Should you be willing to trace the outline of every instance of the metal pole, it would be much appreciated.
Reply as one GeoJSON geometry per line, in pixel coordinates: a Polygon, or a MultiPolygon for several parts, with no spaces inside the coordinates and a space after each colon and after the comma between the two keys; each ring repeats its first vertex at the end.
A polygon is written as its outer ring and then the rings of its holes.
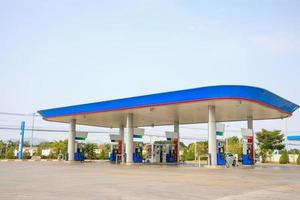
{"type": "Polygon", "coordinates": [[[181,162],[180,161],[180,134],[179,125],[179,121],[175,121],[174,124],[174,132],[178,134],[177,143],[177,163],[181,162]]]}
{"type": "Polygon", "coordinates": [[[32,124],[31,137],[31,148],[30,146],[31,150],[32,156],[33,154],[33,139],[34,127],[35,113],[33,113],[32,120],[32,124]]]}
{"type": "Polygon", "coordinates": [[[197,157],[196,152],[196,145],[197,143],[195,141],[194,146],[194,158],[196,162],[197,160],[197,158],[196,155],[197,157]]]}
{"type": "Polygon", "coordinates": [[[5,154],[5,158],[6,158],[8,146],[8,142],[6,143],[5,154]]]}
{"type": "Polygon", "coordinates": [[[151,160],[150,158],[151,162],[152,164],[153,162],[153,149],[154,147],[152,143],[152,136],[149,136],[150,140],[151,154],[151,160]]]}
{"type": "MultiPolygon", "coordinates": [[[[223,151],[227,152],[226,151],[228,152],[228,137],[229,139],[227,132],[226,133],[227,128],[224,132],[225,140],[225,144],[226,150],[223,151]]],[[[229,125],[226,126],[229,127],[229,125]]]]}
{"type": "Polygon", "coordinates": [[[283,121],[285,121],[285,129],[284,133],[285,131],[286,141],[286,146],[287,152],[289,150],[288,143],[288,142],[287,135],[288,137],[287,130],[287,118],[283,121]]]}

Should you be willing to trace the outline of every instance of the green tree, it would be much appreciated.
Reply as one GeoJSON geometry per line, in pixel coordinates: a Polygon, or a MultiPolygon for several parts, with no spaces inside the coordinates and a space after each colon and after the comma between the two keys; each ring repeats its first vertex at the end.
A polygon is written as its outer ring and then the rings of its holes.
{"type": "Polygon", "coordinates": [[[111,144],[104,144],[99,146],[100,152],[99,159],[102,160],[107,160],[109,159],[110,145],[111,144]]]}
{"type": "Polygon", "coordinates": [[[287,152],[290,154],[300,154],[300,150],[298,149],[292,149],[287,152]]]}
{"type": "Polygon", "coordinates": [[[98,158],[101,160],[105,160],[109,158],[108,157],[103,149],[102,151],[101,149],[100,154],[98,158]]]}
{"type": "Polygon", "coordinates": [[[195,156],[196,156],[197,160],[199,156],[204,155],[208,153],[208,142],[195,142],[197,143],[192,143],[188,145],[188,146],[184,148],[184,155],[183,153],[184,160],[186,160],[190,161],[195,160],[195,156]],[[195,150],[195,146],[196,144],[196,148],[195,150]],[[196,149],[196,153],[195,151],[196,149]]]}
{"type": "Polygon", "coordinates": [[[297,165],[300,165],[300,154],[298,154],[297,163],[297,165]]]}
{"type": "Polygon", "coordinates": [[[240,158],[242,156],[243,146],[242,142],[238,137],[234,136],[232,137],[231,137],[226,140],[227,144],[225,146],[225,151],[228,152],[235,154],[238,154],[240,158]]]}
{"type": "Polygon", "coordinates": [[[36,150],[35,156],[41,156],[42,150],[42,148],[41,147],[37,147],[37,152],[36,150]]]}
{"type": "MultiPolygon", "coordinates": [[[[41,154],[42,150],[49,149],[51,149],[50,154],[48,157],[50,159],[57,159],[59,154],[66,154],[67,150],[67,146],[68,141],[66,140],[58,140],[60,141],[47,142],[43,142],[37,145],[37,153],[34,155],[41,156],[41,154]]],[[[44,156],[41,157],[45,158],[44,156]]]]}
{"type": "Polygon", "coordinates": [[[24,151],[22,155],[22,159],[30,159],[31,157],[29,152],[28,151],[24,151]]]}
{"type": "Polygon", "coordinates": [[[4,159],[5,157],[6,147],[6,143],[4,141],[0,140],[0,159],[4,159]]]}
{"type": "Polygon", "coordinates": [[[10,146],[7,150],[5,157],[7,159],[14,159],[15,158],[14,154],[15,148],[12,146],[10,146]]]}
{"type": "Polygon", "coordinates": [[[12,147],[14,147],[14,149],[18,149],[19,143],[20,142],[15,142],[11,140],[10,140],[8,141],[7,142],[7,148],[12,147]]]}
{"type": "Polygon", "coordinates": [[[52,157],[56,159],[60,153],[63,154],[65,154],[67,151],[67,140],[62,140],[53,142],[52,143],[50,146],[52,154],[53,154],[52,157]]]}
{"type": "Polygon", "coordinates": [[[84,151],[86,155],[86,158],[92,160],[97,158],[95,151],[98,147],[97,148],[97,144],[91,143],[87,143],[84,148],[84,151]]]}
{"type": "Polygon", "coordinates": [[[282,164],[288,164],[289,162],[289,156],[287,150],[284,150],[280,158],[279,163],[282,164]]]}
{"type": "Polygon", "coordinates": [[[204,141],[206,142],[197,142],[196,150],[198,154],[197,153],[198,157],[200,155],[204,155],[208,154],[208,141],[204,141]]]}
{"type": "Polygon", "coordinates": [[[283,144],[284,140],[284,136],[279,130],[269,131],[265,129],[260,130],[262,131],[256,133],[257,144],[259,148],[259,154],[262,158],[262,162],[265,162],[268,155],[269,156],[276,148],[276,150],[280,150],[284,149],[285,145],[283,144]]]}
{"type": "Polygon", "coordinates": [[[52,150],[51,149],[48,157],[48,159],[57,159],[58,154],[56,154],[58,153],[52,150]]]}
{"type": "Polygon", "coordinates": [[[194,151],[195,147],[195,143],[192,143],[188,145],[187,149],[187,153],[186,158],[188,161],[195,160],[195,149],[194,151]]]}
{"type": "Polygon", "coordinates": [[[188,153],[187,148],[184,148],[183,157],[183,161],[187,161],[187,155],[188,153]]]}
{"type": "Polygon", "coordinates": [[[24,142],[23,146],[26,147],[30,147],[31,145],[29,141],[24,141],[24,142]]]}

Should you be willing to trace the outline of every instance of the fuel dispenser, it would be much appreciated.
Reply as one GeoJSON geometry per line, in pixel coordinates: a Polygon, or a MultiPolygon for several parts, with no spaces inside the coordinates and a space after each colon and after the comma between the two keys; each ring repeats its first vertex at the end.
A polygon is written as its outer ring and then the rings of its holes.
{"type": "Polygon", "coordinates": [[[179,154],[178,149],[178,134],[177,134],[173,132],[166,132],[166,136],[167,140],[162,143],[158,143],[150,144],[146,146],[146,154],[145,158],[146,162],[157,163],[175,163],[177,162],[178,154],[179,154]]]}
{"type": "Polygon", "coordinates": [[[163,163],[164,161],[163,156],[164,158],[163,154],[164,154],[163,150],[164,152],[163,144],[154,144],[152,145],[153,151],[152,163],[163,163]]]}
{"type": "Polygon", "coordinates": [[[156,163],[173,163],[177,162],[176,151],[176,147],[175,145],[171,143],[166,143],[168,144],[157,144],[147,145],[147,153],[146,160],[147,162],[156,163]]]}
{"type": "Polygon", "coordinates": [[[134,142],[134,146],[133,161],[135,163],[142,163],[143,159],[142,153],[143,149],[143,143],[139,142],[134,142]]]}
{"type": "MultiPolygon", "coordinates": [[[[141,141],[134,141],[133,144],[133,162],[136,163],[142,163],[143,161],[143,142],[141,141]]],[[[138,128],[134,128],[134,133],[133,137],[135,140],[142,139],[144,135],[145,131],[145,129],[138,128]]]]}
{"type": "Polygon", "coordinates": [[[177,162],[178,152],[177,153],[178,147],[178,143],[177,139],[173,139],[175,140],[171,142],[173,143],[167,145],[167,149],[166,160],[167,163],[175,163],[177,162]]]}
{"type": "Polygon", "coordinates": [[[243,151],[242,164],[245,165],[253,165],[254,163],[254,148],[253,137],[249,137],[251,136],[244,138],[243,141],[243,151]]]}
{"type": "Polygon", "coordinates": [[[118,160],[118,161],[122,160],[122,142],[120,141],[118,141],[113,144],[111,144],[111,151],[109,155],[109,160],[114,162],[118,160]]]}
{"type": "Polygon", "coordinates": [[[153,151],[153,155],[152,162],[155,163],[165,163],[167,162],[166,157],[167,153],[167,149],[166,144],[154,144],[152,145],[153,151]]]}
{"type": "Polygon", "coordinates": [[[167,140],[171,142],[171,144],[168,144],[167,148],[166,161],[168,163],[176,163],[178,159],[179,155],[178,137],[178,133],[174,132],[165,132],[167,140]]]}
{"type": "Polygon", "coordinates": [[[154,154],[153,149],[153,145],[151,144],[146,144],[145,147],[146,152],[145,153],[145,161],[146,163],[150,163],[154,161],[152,161],[153,156],[153,152],[154,154]]]}
{"type": "Polygon", "coordinates": [[[109,160],[113,162],[119,161],[122,160],[122,154],[123,156],[122,147],[122,143],[121,136],[119,135],[110,135],[110,139],[112,143],[111,144],[111,150],[109,154],[109,160]]]}
{"type": "Polygon", "coordinates": [[[76,142],[75,144],[75,148],[76,152],[74,154],[74,160],[77,161],[83,162],[85,160],[84,145],[84,144],[76,142]]]}
{"type": "MultiPolygon", "coordinates": [[[[85,139],[87,138],[88,134],[88,132],[86,132],[76,131],[75,138],[75,148],[74,157],[74,161],[78,161],[83,162],[85,159],[85,154],[84,150],[85,144],[85,139]]],[[[67,153],[66,159],[69,160],[69,156],[67,153]]]]}
{"type": "Polygon", "coordinates": [[[253,134],[253,130],[251,129],[242,129],[243,141],[243,149],[242,164],[245,165],[253,165],[254,163],[254,145],[253,134]]]}
{"type": "Polygon", "coordinates": [[[223,140],[217,140],[217,165],[221,166],[226,165],[225,150],[224,152],[225,146],[225,141],[223,140]]]}
{"type": "Polygon", "coordinates": [[[221,123],[217,123],[216,126],[216,135],[217,139],[216,143],[217,149],[217,165],[222,166],[226,165],[225,150],[225,140],[224,136],[225,128],[225,124],[221,123]]]}

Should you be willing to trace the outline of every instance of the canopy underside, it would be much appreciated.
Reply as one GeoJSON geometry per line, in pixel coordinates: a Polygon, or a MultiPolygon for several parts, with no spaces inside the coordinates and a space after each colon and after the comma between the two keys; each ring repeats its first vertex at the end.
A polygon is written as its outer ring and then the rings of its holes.
{"type": "Polygon", "coordinates": [[[44,118],[49,121],[69,123],[71,119],[76,119],[76,123],[80,125],[98,126],[101,127],[118,128],[122,125],[126,125],[126,116],[130,113],[134,113],[134,126],[137,127],[158,126],[167,125],[173,125],[175,121],[179,121],[180,124],[185,124],[208,123],[208,106],[211,105],[215,106],[216,110],[216,121],[220,122],[239,121],[247,120],[250,116],[253,120],[274,119],[289,117],[291,114],[283,112],[275,108],[256,102],[248,100],[230,99],[226,99],[222,100],[212,100],[164,105],[153,106],[138,108],[133,108],[121,110],[91,113],[52,117],[44,118]]]}

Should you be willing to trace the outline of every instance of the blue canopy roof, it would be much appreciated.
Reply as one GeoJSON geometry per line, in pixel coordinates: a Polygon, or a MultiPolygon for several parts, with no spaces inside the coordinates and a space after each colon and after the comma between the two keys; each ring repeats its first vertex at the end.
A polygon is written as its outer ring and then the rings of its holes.
{"type": "Polygon", "coordinates": [[[226,85],[222,86],[214,86],[197,88],[163,93],[140,96],[121,99],[85,104],[65,107],[37,111],[45,118],[84,114],[105,112],[112,111],[146,107],[150,107],[162,105],[186,103],[192,102],[225,99],[237,99],[251,101],[277,110],[283,113],[292,114],[299,106],[267,90],[261,88],[248,86],[241,86],[226,85]]]}

